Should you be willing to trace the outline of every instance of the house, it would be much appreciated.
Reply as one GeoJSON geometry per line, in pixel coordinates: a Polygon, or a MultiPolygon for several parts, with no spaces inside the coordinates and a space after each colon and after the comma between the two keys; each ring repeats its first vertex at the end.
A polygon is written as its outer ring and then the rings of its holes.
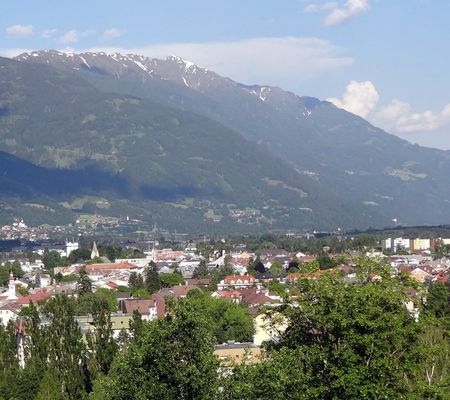
{"type": "Polygon", "coordinates": [[[122,313],[127,314],[131,314],[135,311],[138,311],[141,315],[143,320],[153,320],[162,315],[158,315],[157,308],[157,302],[153,299],[121,299],[120,302],[120,309],[122,313]]]}
{"type": "Polygon", "coordinates": [[[2,324],[6,327],[11,320],[14,321],[19,317],[19,313],[21,308],[21,306],[13,302],[9,302],[11,303],[7,303],[0,306],[0,324],[2,324]]]}
{"type": "Polygon", "coordinates": [[[422,283],[428,278],[432,278],[432,275],[424,270],[424,269],[417,267],[412,270],[410,274],[411,274],[411,278],[419,282],[423,282],[422,283]]]}
{"type": "Polygon", "coordinates": [[[22,305],[27,305],[32,302],[36,303],[47,300],[51,297],[49,292],[44,288],[44,289],[39,290],[32,294],[25,296],[22,297],[16,301],[17,304],[22,305]]]}
{"type": "Polygon", "coordinates": [[[235,364],[240,364],[244,362],[249,363],[260,363],[262,355],[261,347],[256,345],[253,343],[242,343],[231,341],[229,342],[215,346],[214,354],[218,357],[221,362],[222,366],[229,366],[235,364]]]}
{"type": "Polygon", "coordinates": [[[242,300],[242,295],[240,291],[238,290],[219,290],[214,292],[210,295],[213,297],[220,298],[239,304],[242,300]]]}
{"type": "Polygon", "coordinates": [[[246,288],[254,286],[257,283],[255,279],[252,275],[229,275],[224,278],[218,285],[218,290],[221,290],[227,288],[233,287],[237,289],[242,288],[246,288]]]}
{"type": "Polygon", "coordinates": [[[99,273],[103,275],[124,271],[131,271],[137,269],[137,265],[127,262],[123,262],[119,263],[103,263],[87,264],[85,268],[87,273],[99,273]]]}

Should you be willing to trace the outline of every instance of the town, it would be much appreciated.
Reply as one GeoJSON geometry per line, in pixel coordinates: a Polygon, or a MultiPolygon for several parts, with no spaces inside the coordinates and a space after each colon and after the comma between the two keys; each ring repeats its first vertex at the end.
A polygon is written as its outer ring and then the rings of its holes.
{"type": "MultiPolygon", "coordinates": [[[[125,342],[136,335],[136,321],[155,321],[166,318],[173,312],[173,303],[191,298],[214,317],[215,355],[223,369],[235,365],[261,363],[269,343],[279,343],[289,325],[289,318],[282,310],[297,304],[302,295],[301,281],[319,282],[327,276],[337,276],[347,285],[358,284],[362,266],[366,260],[383,265],[390,278],[409,279],[404,306],[413,321],[418,321],[429,294],[437,284],[448,288],[450,271],[450,238],[411,238],[391,237],[376,241],[372,239],[353,237],[321,241],[309,235],[302,243],[311,243],[309,251],[293,250],[291,234],[284,237],[266,236],[255,246],[254,240],[238,242],[231,239],[214,240],[205,238],[173,242],[171,247],[156,240],[132,243],[122,246],[105,242],[82,242],[67,240],[62,244],[36,244],[25,247],[12,247],[1,254],[0,278],[3,288],[0,294],[0,321],[5,330],[13,329],[16,337],[16,355],[19,367],[23,369],[27,364],[28,322],[30,306],[40,315],[41,325],[49,323],[44,311],[46,304],[62,296],[77,301],[72,319],[83,337],[88,338],[99,330],[95,307],[98,302],[106,303],[111,339],[123,347],[125,342]],[[287,240],[286,248],[276,246],[277,240],[282,243],[287,240]],[[346,239],[350,245],[342,247],[346,239]]],[[[367,278],[373,282],[384,278],[374,270],[367,278]]],[[[14,226],[16,230],[30,229],[22,221],[14,226]]]]}

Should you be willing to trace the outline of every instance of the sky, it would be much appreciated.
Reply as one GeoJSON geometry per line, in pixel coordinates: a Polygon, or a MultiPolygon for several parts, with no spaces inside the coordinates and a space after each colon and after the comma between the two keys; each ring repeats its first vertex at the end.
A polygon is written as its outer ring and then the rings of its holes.
{"type": "Polygon", "coordinates": [[[338,106],[365,118],[375,125],[412,142],[432,147],[450,149],[450,0],[444,0],[157,0],[82,0],[72,1],[50,0],[5,0],[0,13],[0,56],[12,57],[24,51],[48,49],[73,52],[96,51],[135,53],[155,57],[177,55],[242,83],[276,85],[300,95],[307,95],[331,101],[338,106]]]}

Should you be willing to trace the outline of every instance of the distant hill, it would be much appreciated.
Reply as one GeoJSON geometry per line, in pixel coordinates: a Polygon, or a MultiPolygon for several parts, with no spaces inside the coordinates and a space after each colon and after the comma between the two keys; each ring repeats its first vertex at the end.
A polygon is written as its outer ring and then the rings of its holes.
{"type": "MultiPolygon", "coordinates": [[[[368,122],[329,103],[310,97],[300,97],[276,87],[243,85],[176,57],[159,60],[136,55],[107,55],[103,53],[67,54],[54,51],[43,51],[20,55],[16,60],[0,59],[0,149],[47,168],[77,170],[92,168],[106,174],[103,182],[120,182],[121,194],[113,183],[102,194],[112,205],[107,212],[123,211],[123,201],[142,218],[175,227],[179,224],[183,228],[243,231],[254,231],[271,228],[308,229],[362,228],[386,226],[393,217],[403,224],[439,224],[450,220],[450,186],[446,179],[450,171],[449,152],[425,148],[411,144],[372,126],[368,122]],[[172,216],[162,215],[168,211],[179,216],[171,223],[172,216]],[[120,198],[122,206],[113,211],[120,198]]],[[[84,195],[80,187],[71,196],[84,195]]]]}

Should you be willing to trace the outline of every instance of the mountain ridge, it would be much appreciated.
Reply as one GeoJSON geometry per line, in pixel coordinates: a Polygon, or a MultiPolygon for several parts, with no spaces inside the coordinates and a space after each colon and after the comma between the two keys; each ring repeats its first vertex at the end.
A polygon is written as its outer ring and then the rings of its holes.
{"type": "Polygon", "coordinates": [[[108,55],[104,53],[84,53],[80,55],[67,55],[53,50],[20,55],[16,59],[25,64],[46,64],[61,71],[70,72],[93,85],[99,92],[129,96],[141,102],[148,100],[163,106],[193,113],[214,121],[238,134],[261,150],[280,160],[286,171],[294,170],[308,182],[314,184],[312,191],[325,193],[341,204],[346,204],[354,210],[355,224],[378,225],[395,218],[405,223],[441,223],[450,218],[446,205],[450,200],[450,187],[443,183],[450,170],[450,153],[413,145],[373,126],[363,119],[336,107],[328,102],[305,96],[299,96],[279,88],[266,85],[244,85],[197,66],[178,57],[169,57],[163,60],[134,55],[108,55]],[[414,201],[423,202],[423,208],[418,210],[414,201]]]}

